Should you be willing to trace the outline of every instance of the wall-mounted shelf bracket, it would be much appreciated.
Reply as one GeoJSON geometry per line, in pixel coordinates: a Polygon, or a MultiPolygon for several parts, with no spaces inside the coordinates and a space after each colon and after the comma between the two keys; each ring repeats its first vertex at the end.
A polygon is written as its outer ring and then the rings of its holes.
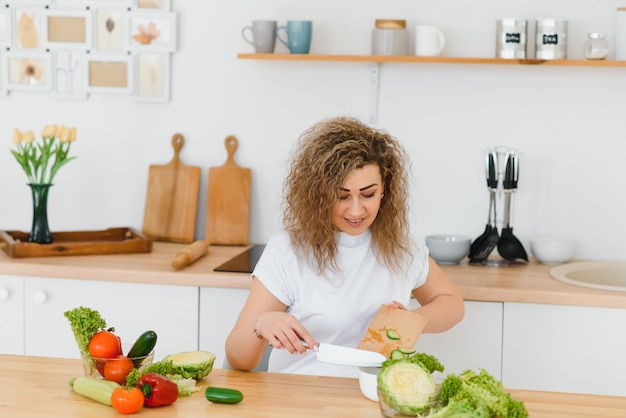
{"type": "Polygon", "coordinates": [[[370,99],[369,118],[369,122],[373,124],[377,123],[378,111],[378,100],[379,90],[380,68],[380,63],[376,62],[368,62],[370,73],[370,77],[369,81],[370,85],[370,99]]]}

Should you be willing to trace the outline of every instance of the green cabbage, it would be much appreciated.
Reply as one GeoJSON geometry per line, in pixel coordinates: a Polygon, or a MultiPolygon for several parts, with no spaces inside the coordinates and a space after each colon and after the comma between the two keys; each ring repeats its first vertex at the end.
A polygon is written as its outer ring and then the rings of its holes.
{"type": "Polygon", "coordinates": [[[166,356],[162,361],[172,363],[172,369],[171,374],[176,374],[180,375],[184,378],[191,378],[197,380],[199,380],[207,376],[212,370],[216,355],[207,351],[200,350],[198,351],[182,352],[166,356]]]}
{"type": "Polygon", "coordinates": [[[378,381],[379,395],[384,402],[397,411],[405,415],[418,415],[430,408],[436,400],[437,387],[430,373],[420,363],[411,361],[408,359],[398,359],[400,360],[387,361],[383,363],[383,366],[377,377],[378,381]]]}

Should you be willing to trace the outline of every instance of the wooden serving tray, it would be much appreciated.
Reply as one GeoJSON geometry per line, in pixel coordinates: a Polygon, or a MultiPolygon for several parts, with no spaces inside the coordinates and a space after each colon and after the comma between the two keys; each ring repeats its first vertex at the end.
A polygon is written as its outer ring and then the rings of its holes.
{"type": "Polygon", "coordinates": [[[55,256],[66,255],[94,255],[128,253],[148,253],[152,251],[152,241],[133,228],[121,227],[97,231],[52,232],[53,243],[47,244],[41,244],[28,242],[29,232],[13,231],[0,231],[0,247],[10,258],[55,256]]]}

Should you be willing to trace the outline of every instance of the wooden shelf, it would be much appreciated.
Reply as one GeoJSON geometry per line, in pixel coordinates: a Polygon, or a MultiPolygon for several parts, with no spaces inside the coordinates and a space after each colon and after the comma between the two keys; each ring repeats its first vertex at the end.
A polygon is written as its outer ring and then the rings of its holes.
{"type": "Polygon", "coordinates": [[[607,67],[626,67],[626,61],[606,60],[552,60],[485,58],[455,57],[428,57],[406,56],[382,56],[360,55],[332,55],[310,54],[272,54],[240,53],[237,58],[242,59],[271,60],[298,61],[324,61],[347,62],[392,63],[429,63],[452,64],[478,64],[501,65],[535,65],[558,66],[584,66],[607,67]]]}
{"type": "Polygon", "coordinates": [[[458,57],[429,57],[407,56],[383,56],[361,55],[337,55],[303,54],[243,53],[238,53],[238,59],[270,60],[279,61],[310,61],[345,62],[364,62],[368,64],[370,72],[370,80],[369,84],[370,94],[370,100],[369,123],[376,123],[378,112],[378,90],[380,79],[380,67],[382,63],[414,63],[437,64],[472,64],[495,65],[530,65],[557,66],[602,67],[626,67],[626,61],[608,60],[549,60],[527,59],[482,58],[458,57]]]}

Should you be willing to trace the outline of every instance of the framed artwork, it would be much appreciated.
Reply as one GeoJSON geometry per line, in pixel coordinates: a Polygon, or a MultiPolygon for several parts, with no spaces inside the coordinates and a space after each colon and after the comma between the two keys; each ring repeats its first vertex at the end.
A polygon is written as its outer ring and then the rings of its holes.
{"type": "Polygon", "coordinates": [[[86,92],[121,94],[131,94],[133,90],[133,60],[131,55],[104,55],[100,56],[94,55],[87,55],[85,61],[85,68],[84,72],[86,85],[86,92]]]}
{"type": "Polygon", "coordinates": [[[10,8],[0,6],[0,48],[12,47],[12,12],[10,8]]]}
{"type": "Polygon", "coordinates": [[[92,15],[90,11],[72,10],[49,10],[45,12],[42,25],[44,37],[44,47],[48,49],[78,49],[85,50],[91,48],[92,32],[91,23],[92,15]]]}
{"type": "Polygon", "coordinates": [[[170,11],[170,0],[135,0],[135,8],[144,10],[146,9],[150,9],[166,11],[170,11]]]}
{"type": "Polygon", "coordinates": [[[173,52],[176,50],[177,36],[177,28],[176,13],[170,12],[130,12],[126,14],[126,26],[128,30],[126,38],[126,49],[133,51],[168,52],[173,52]]]}
{"type": "Polygon", "coordinates": [[[5,66],[5,70],[3,74],[3,80],[7,90],[21,90],[44,91],[50,91],[52,87],[51,78],[51,55],[48,53],[13,52],[9,51],[4,54],[5,66]]]}
{"type": "Polygon", "coordinates": [[[54,59],[52,65],[53,89],[52,96],[56,98],[81,99],[86,99],[87,95],[85,88],[84,72],[85,66],[84,67],[85,52],[71,50],[69,51],[57,51],[54,55],[54,59]]]}
{"type": "Polygon", "coordinates": [[[158,102],[162,103],[169,102],[170,98],[170,58],[168,53],[141,53],[136,55],[135,70],[135,98],[137,101],[150,102],[158,102]]]}
{"type": "Polygon", "coordinates": [[[45,36],[43,35],[42,28],[44,16],[46,12],[45,8],[22,7],[17,7],[15,10],[15,16],[13,32],[14,46],[19,49],[42,50],[45,36]]]}
{"type": "Polygon", "coordinates": [[[124,42],[123,28],[124,30],[123,13],[121,9],[98,9],[94,11],[94,30],[95,36],[94,49],[97,51],[122,51],[124,42]]]}

